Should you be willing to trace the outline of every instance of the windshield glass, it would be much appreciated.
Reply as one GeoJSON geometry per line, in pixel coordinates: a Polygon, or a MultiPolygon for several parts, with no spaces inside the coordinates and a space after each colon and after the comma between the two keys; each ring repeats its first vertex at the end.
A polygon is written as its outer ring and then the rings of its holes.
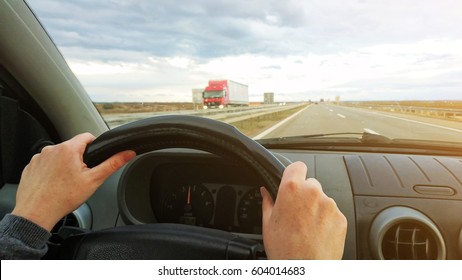
{"type": "MultiPolygon", "coordinates": [[[[214,118],[234,125],[253,138],[267,138],[347,132],[379,134],[391,139],[410,139],[462,142],[462,2],[458,0],[430,1],[415,0],[405,1],[304,1],[250,1],[92,1],[28,0],[29,4],[52,38],[111,128],[126,122],[159,114],[176,112],[214,118]],[[230,103],[204,107],[203,92],[210,82],[227,86],[230,103]]],[[[216,95],[206,92],[205,97],[216,95]]]]}
{"type": "Polygon", "coordinates": [[[203,96],[204,98],[208,98],[223,97],[223,91],[204,91],[203,96]]]}

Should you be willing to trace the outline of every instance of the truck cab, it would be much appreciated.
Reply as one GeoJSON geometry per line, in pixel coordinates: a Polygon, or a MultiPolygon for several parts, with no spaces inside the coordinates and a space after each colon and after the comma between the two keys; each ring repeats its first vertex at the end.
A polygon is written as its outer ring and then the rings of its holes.
{"type": "Polygon", "coordinates": [[[211,108],[219,108],[221,109],[225,107],[229,104],[229,100],[228,89],[226,80],[222,81],[215,81],[211,80],[205,89],[203,95],[204,105],[204,109],[211,108]]]}

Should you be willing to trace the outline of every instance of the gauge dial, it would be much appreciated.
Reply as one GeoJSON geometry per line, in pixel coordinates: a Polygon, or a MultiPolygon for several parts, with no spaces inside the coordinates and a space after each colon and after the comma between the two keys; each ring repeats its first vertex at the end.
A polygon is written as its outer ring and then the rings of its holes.
{"type": "Polygon", "coordinates": [[[161,216],[157,218],[162,222],[181,223],[201,226],[205,226],[209,225],[213,214],[214,204],[212,195],[208,189],[202,185],[198,184],[193,185],[182,185],[176,188],[170,193],[163,198],[161,216]]]}
{"type": "Polygon", "coordinates": [[[242,198],[239,203],[238,210],[238,220],[242,231],[249,233],[261,234],[262,230],[262,199],[261,194],[259,188],[254,188],[245,194],[242,198]]]}

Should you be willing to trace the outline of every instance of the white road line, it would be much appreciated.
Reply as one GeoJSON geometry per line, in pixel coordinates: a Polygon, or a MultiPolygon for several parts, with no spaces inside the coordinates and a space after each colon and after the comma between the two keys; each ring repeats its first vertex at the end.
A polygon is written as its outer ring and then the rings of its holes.
{"type": "Polygon", "coordinates": [[[278,128],[284,124],[310,107],[312,105],[308,105],[306,108],[301,110],[285,119],[273,126],[266,130],[254,137],[252,138],[256,140],[264,137],[278,128]]]}
{"type": "Polygon", "coordinates": [[[333,110],[331,109],[328,110],[331,112],[333,112],[333,110]]]}
{"type": "Polygon", "coordinates": [[[373,130],[368,128],[364,128],[364,131],[371,134],[380,135],[380,134],[373,130]]]}
{"type": "Polygon", "coordinates": [[[360,111],[367,112],[373,114],[380,115],[386,117],[397,119],[409,122],[416,123],[433,127],[449,130],[457,132],[462,132],[462,130],[439,125],[433,124],[431,124],[414,120],[412,120],[404,118],[383,114],[376,112],[370,112],[362,110],[360,111]]]}
{"type": "Polygon", "coordinates": [[[345,116],[341,114],[338,114],[336,115],[342,118],[347,118],[345,116]]]}

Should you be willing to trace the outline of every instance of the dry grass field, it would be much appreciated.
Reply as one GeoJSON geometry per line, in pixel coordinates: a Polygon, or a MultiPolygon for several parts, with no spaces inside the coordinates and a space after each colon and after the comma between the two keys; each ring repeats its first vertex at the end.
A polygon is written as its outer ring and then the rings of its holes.
{"type": "Polygon", "coordinates": [[[445,119],[460,122],[462,121],[462,101],[458,100],[442,101],[422,101],[371,101],[349,102],[343,102],[341,105],[358,107],[389,112],[408,114],[419,115],[431,118],[445,119]]]}
{"type": "Polygon", "coordinates": [[[123,103],[116,102],[114,103],[95,103],[96,108],[100,113],[104,115],[108,114],[131,113],[156,112],[172,111],[187,110],[194,110],[193,103],[184,102],[182,103],[178,103],[172,102],[173,103],[164,102],[166,103],[155,102],[151,102],[139,103],[141,102],[123,103]]]}
{"type": "MultiPolygon", "coordinates": [[[[179,111],[184,110],[194,110],[194,104],[190,102],[143,102],[145,103],[137,102],[124,102],[104,103],[100,103],[96,102],[95,105],[100,114],[106,115],[109,114],[132,113],[157,112],[179,111]]],[[[250,102],[249,106],[260,106],[262,102],[250,102]]],[[[196,109],[201,109],[202,105],[196,103],[196,109]]]]}
{"type": "Polygon", "coordinates": [[[411,101],[371,101],[349,102],[344,102],[347,104],[357,105],[364,106],[404,106],[425,107],[431,108],[450,109],[457,109],[462,110],[462,100],[458,101],[451,100],[449,101],[415,101],[409,100],[411,101]]]}

